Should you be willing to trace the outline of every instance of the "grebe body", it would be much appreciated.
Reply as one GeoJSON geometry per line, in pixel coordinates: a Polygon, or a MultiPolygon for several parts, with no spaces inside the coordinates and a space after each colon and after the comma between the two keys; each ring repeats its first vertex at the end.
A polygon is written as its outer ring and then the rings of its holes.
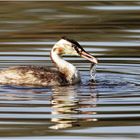
{"type": "Polygon", "coordinates": [[[76,68],[75,66],[68,62],[63,59],[62,60],[62,56],[66,54],[73,55],[78,55],[87,59],[93,63],[97,63],[97,59],[96,58],[92,56],[83,49],[78,42],[75,41],[67,38],[63,38],[55,44],[51,51],[50,56],[56,67],[56,69],[44,67],[34,66],[17,66],[8,68],[0,71],[0,84],[7,85],[20,85],[29,86],[27,85],[34,86],[45,86],[64,85],[70,85],[78,83],[81,81],[79,72],[76,68]]]}

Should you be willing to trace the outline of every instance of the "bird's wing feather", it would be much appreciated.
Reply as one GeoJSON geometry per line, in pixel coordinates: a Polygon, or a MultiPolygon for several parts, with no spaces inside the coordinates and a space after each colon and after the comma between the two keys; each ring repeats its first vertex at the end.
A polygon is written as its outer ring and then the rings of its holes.
{"type": "Polygon", "coordinates": [[[64,76],[60,72],[55,69],[51,68],[35,66],[18,66],[16,67],[11,67],[5,70],[1,71],[0,72],[0,83],[3,84],[12,84],[18,85],[19,83],[25,85],[37,85],[41,86],[62,85],[67,83],[67,82],[64,76]]]}

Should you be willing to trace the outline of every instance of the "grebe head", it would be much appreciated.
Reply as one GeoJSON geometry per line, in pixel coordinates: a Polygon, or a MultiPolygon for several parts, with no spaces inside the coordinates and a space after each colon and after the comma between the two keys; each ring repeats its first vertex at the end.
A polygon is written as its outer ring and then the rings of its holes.
{"type": "Polygon", "coordinates": [[[84,58],[85,58],[93,63],[97,64],[98,63],[97,59],[83,49],[79,43],[72,39],[69,39],[65,37],[62,37],[55,45],[52,50],[54,53],[58,53],[57,54],[62,56],[63,55],[67,55],[65,54],[70,55],[80,56],[84,58]]]}
{"type": "Polygon", "coordinates": [[[54,53],[58,53],[57,54],[62,56],[63,55],[68,54],[66,55],[71,55],[80,56],[85,58],[91,62],[96,64],[98,63],[97,59],[83,49],[80,44],[76,41],[72,39],[69,39],[65,37],[62,37],[55,45],[52,50],[54,53]]]}

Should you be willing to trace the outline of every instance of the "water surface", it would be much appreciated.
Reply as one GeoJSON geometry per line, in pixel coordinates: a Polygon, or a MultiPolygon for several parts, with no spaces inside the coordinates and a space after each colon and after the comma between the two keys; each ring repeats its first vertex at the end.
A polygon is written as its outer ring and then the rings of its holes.
{"type": "Polygon", "coordinates": [[[115,140],[117,139],[122,140],[129,139],[134,140],[140,138],[140,113],[140,56],[140,2],[0,2],[0,70],[9,66],[24,65],[37,65],[53,67],[49,55],[53,44],[63,36],[67,36],[76,40],[89,52],[99,60],[99,65],[97,66],[96,83],[89,82],[90,77],[89,72],[90,63],[82,58],[66,56],[65,59],[74,64],[81,72],[82,84],[73,86],[51,87],[42,88],[36,87],[4,86],[0,85],[0,136],[9,137],[12,139],[19,139],[19,135],[21,139],[25,136],[31,139],[45,138],[62,139],[95,139],[104,140],[108,139],[115,140]]]}

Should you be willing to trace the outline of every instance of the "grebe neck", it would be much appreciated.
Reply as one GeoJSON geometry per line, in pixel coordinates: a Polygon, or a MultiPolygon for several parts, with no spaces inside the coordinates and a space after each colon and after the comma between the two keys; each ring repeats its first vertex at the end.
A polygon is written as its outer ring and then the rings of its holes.
{"type": "Polygon", "coordinates": [[[62,58],[60,55],[53,51],[51,51],[51,58],[52,60],[56,65],[59,71],[60,72],[65,75],[67,81],[71,84],[78,83],[76,82],[80,81],[80,76],[78,71],[75,66],[68,62],[63,59],[62,58]]]}

